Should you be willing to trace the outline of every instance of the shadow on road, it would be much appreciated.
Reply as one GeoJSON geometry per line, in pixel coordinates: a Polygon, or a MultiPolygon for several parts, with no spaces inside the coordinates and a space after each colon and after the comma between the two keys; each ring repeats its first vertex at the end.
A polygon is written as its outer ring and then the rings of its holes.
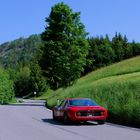
{"type": "Polygon", "coordinates": [[[29,104],[25,103],[20,103],[18,104],[9,104],[6,106],[44,106],[44,104],[40,104],[28,103],[29,104]]]}
{"type": "Polygon", "coordinates": [[[54,125],[59,125],[63,126],[61,125],[67,126],[65,125],[70,126],[92,126],[90,125],[95,126],[98,124],[95,122],[83,122],[85,123],[81,122],[71,122],[67,124],[65,124],[61,121],[56,121],[52,119],[42,119],[43,122],[48,123],[54,125]]]}

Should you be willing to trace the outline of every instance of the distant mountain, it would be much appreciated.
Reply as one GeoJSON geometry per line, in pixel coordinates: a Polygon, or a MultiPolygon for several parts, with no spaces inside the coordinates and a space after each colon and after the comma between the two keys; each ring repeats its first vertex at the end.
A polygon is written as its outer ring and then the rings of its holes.
{"type": "Polygon", "coordinates": [[[8,68],[6,67],[14,68],[18,67],[21,64],[26,63],[30,64],[30,63],[33,59],[33,58],[36,53],[38,49],[42,44],[41,38],[40,35],[32,35],[27,38],[20,38],[16,40],[10,42],[6,42],[6,43],[0,45],[0,63],[3,67],[8,68]]]}

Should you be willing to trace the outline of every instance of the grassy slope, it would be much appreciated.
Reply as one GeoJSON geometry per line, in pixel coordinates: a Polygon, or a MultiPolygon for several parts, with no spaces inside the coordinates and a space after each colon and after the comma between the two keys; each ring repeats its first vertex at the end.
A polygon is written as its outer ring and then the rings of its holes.
{"type": "Polygon", "coordinates": [[[61,98],[59,99],[70,97],[87,97],[91,98],[101,105],[105,106],[110,112],[110,116],[111,120],[122,123],[131,123],[135,125],[137,124],[140,125],[140,72],[140,56],[134,58],[123,61],[119,63],[114,64],[110,66],[105,67],[93,72],[78,80],[76,84],[68,88],[64,89],[59,89],[56,91],[50,91],[41,97],[41,98],[48,99],[48,104],[51,106],[56,104],[56,99],[61,98]],[[136,114],[137,111],[137,116],[136,114]]]}

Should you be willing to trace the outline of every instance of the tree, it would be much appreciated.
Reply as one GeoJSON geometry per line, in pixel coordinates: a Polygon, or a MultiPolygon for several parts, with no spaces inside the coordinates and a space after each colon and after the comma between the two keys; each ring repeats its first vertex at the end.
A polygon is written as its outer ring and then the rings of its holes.
{"type": "Polygon", "coordinates": [[[84,75],[98,68],[111,64],[113,61],[114,56],[114,52],[112,48],[111,47],[111,41],[109,39],[108,35],[104,36],[106,37],[100,36],[102,37],[97,37],[93,38],[92,36],[92,38],[88,38],[88,41],[90,46],[90,50],[88,55],[87,58],[93,62],[88,66],[88,64],[85,68],[85,70],[83,74],[84,75]]]}
{"type": "Polygon", "coordinates": [[[40,35],[32,35],[27,38],[20,38],[10,42],[0,45],[0,62],[5,69],[10,68],[15,69],[15,70],[20,68],[22,64],[29,66],[33,60],[35,56],[38,52],[39,48],[42,44],[42,40],[40,35]]]}
{"type": "Polygon", "coordinates": [[[140,55],[140,43],[138,43],[134,41],[133,42],[128,45],[130,45],[129,49],[131,50],[132,56],[130,57],[140,55]]]}
{"type": "Polygon", "coordinates": [[[115,37],[112,38],[112,48],[114,51],[115,55],[114,59],[116,63],[117,62],[123,60],[125,58],[125,54],[128,44],[126,36],[123,37],[119,32],[119,34],[117,33],[116,32],[115,37]]]}
{"type": "Polygon", "coordinates": [[[0,104],[6,104],[10,102],[14,97],[14,88],[13,81],[11,80],[9,75],[7,71],[3,69],[0,68],[0,104]]]}
{"type": "Polygon", "coordinates": [[[30,75],[31,71],[29,67],[25,66],[24,67],[20,67],[19,72],[18,70],[15,76],[16,77],[14,81],[15,87],[15,93],[17,97],[21,97],[25,96],[30,93],[31,87],[30,79],[30,75]]]}
{"type": "Polygon", "coordinates": [[[42,76],[40,68],[38,64],[34,63],[34,65],[32,65],[31,69],[31,71],[30,78],[31,76],[30,81],[31,87],[30,87],[32,94],[30,95],[33,95],[33,92],[36,92],[38,97],[40,94],[41,96],[41,92],[42,94],[47,88],[46,78],[42,76]]]}
{"type": "Polygon", "coordinates": [[[48,18],[46,18],[47,25],[44,32],[42,34],[42,39],[44,42],[44,46],[42,49],[43,54],[41,59],[40,60],[40,65],[43,71],[43,75],[46,76],[51,88],[56,89],[60,87],[66,87],[73,84],[80,76],[80,75],[83,70],[83,68],[86,64],[86,57],[88,53],[89,45],[86,39],[87,33],[84,26],[80,21],[80,14],[79,12],[73,13],[72,9],[71,9],[66,5],[62,2],[57,4],[52,7],[51,12],[48,18]]]}

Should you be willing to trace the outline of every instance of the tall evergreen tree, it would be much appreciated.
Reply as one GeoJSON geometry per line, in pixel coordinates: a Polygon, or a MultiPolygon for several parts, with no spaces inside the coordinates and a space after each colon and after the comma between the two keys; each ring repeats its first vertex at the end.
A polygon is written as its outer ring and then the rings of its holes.
{"type": "Polygon", "coordinates": [[[42,34],[42,40],[44,41],[44,45],[42,59],[40,60],[40,64],[43,70],[44,76],[46,76],[50,85],[51,88],[56,89],[60,87],[65,87],[70,85],[74,83],[76,79],[80,78],[81,71],[83,71],[83,68],[86,64],[86,57],[88,53],[89,46],[87,41],[86,39],[87,33],[84,26],[80,21],[80,14],[79,12],[73,13],[72,9],[68,6],[63,3],[58,3],[52,7],[51,12],[48,18],[46,18],[47,25],[44,32],[42,34]]]}
{"type": "Polygon", "coordinates": [[[128,41],[125,35],[124,38],[120,33],[116,33],[115,35],[116,36],[112,38],[112,47],[114,51],[115,55],[114,58],[115,62],[123,60],[125,56],[125,50],[126,52],[128,42],[126,41],[128,41]]]}
{"type": "Polygon", "coordinates": [[[107,34],[105,37],[101,36],[102,37],[97,37],[93,38],[93,37],[88,39],[88,41],[90,45],[90,51],[88,57],[87,55],[88,59],[92,60],[92,61],[91,65],[85,67],[85,69],[84,74],[85,74],[94,70],[98,68],[112,63],[113,62],[114,52],[112,48],[111,47],[111,42],[107,34]]]}

